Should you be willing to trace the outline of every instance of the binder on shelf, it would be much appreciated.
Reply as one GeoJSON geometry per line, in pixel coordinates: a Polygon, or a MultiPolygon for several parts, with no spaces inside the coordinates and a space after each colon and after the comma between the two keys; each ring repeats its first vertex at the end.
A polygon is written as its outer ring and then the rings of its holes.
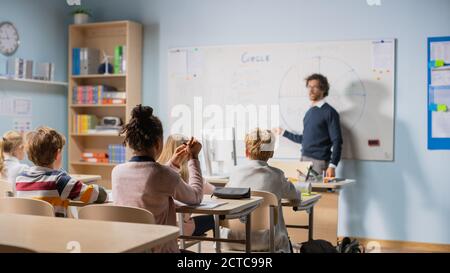
{"type": "Polygon", "coordinates": [[[95,48],[72,48],[72,75],[86,75],[97,74],[100,63],[100,50],[95,48]]]}

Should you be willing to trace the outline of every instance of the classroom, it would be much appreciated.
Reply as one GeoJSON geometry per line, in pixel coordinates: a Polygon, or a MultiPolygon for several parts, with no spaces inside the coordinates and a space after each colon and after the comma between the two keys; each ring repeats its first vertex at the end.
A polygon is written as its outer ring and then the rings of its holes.
{"type": "MultiPolygon", "coordinates": [[[[450,0],[150,0],[0,0],[0,188],[0,253],[176,253],[255,254],[290,253],[287,257],[315,253],[450,253],[450,179],[447,173],[450,157],[450,0]]],[[[183,257],[180,267],[214,267],[210,260],[193,260],[183,257]]],[[[273,266],[262,255],[260,266],[273,266]]]]}

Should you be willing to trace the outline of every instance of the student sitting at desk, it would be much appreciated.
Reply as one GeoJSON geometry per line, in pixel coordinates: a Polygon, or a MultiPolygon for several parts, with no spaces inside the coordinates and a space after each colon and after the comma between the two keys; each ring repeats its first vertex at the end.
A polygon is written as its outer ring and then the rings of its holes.
{"type": "MultiPolygon", "coordinates": [[[[185,218],[183,224],[184,231],[184,235],[193,236],[201,236],[206,232],[214,229],[214,217],[211,215],[201,215],[193,217],[189,214],[184,214],[185,218]]],[[[158,163],[163,164],[167,164],[175,153],[176,149],[189,141],[189,139],[184,136],[180,134],[173,134],[175,135],[170,135],[167,139],[162,152],[157,161],[158,163]]],[[[184,161],[180,167],[180,175],[184,182],[189,180],[189,174],[187,161],[184,161]]],[[[203,194],[212,194],[215,188],[215,187],[204,180],[203,190],[203,194]]]]}
{"type": "Polygon", "coordinates": [[[7,131],[0,140],[0,177],[10,183],[14,192],[16,178],[20,173],[27,170],[29,166],[19,162],[25,158],[25,154],[24,141],[23,136],[19,133],[15,131],[7,131]]]}
{"type": "MultiPolygon", "coordinates": [[[[163,147],[163,128],[160,119],[153,115],[153,109],[147,106],[137,105],[132,112],[132,118],[122,131],[125,135],[125,142],[133,151],[135,155],[129,162],[116,166],[112,172],[112,189],[114,203],[118,205],[131,206],[143,208],[151,212],[154,216],[156,224],[176,226],[176,211],[174,198],[186,204],[196,205],[201,203],[203,196],[203,182],[198,155],[202,147],[198,141],[192,138],[189,142],[177,148],[172,158],[166,166],[160,164],[154,161],[161,154],[163,147]],[[189,158],[188,165],[189,179],[188,183],[184,182],[178,173],[181,166],[189,158]]],[[[176,239],[168,243],[154,248],[152,252],[169,252],[176,253],[180,252],[176,239]]]]}
{"type": "Polygon", "coordinates": [[[107,199],[107,193],[103,188],[97,185],[87,185],[72,178],[63,171],[60,170],[62,161],[62,150],[65,144],[65,138],[55,130],[47,127],[41,127],[27,134],[26,138],[28,158],[36,165],[21,173],[16,179],[16,192],[17,197],[33,198],[45,201],[53,205],[56,217],[66,217],[69,200],[81,201],[85,203],[104,203],[107,199]]]}
{"type": "MultiPolygon", "coordinates": [[[[246,152],[246,156],[249,160],[246,164],[236,167],[232,172],[227,187],[248,187],[252,190],[271,192],[277,196],[280,201],[284,198],[291,200],[300,200],[300,194],[293,184],[288,182],[281,170],[268,165],[267,161],[273,157],[273,147],[271,147],[274,136],[269,130],[262,130],[258,128],[247,134],[245,140],[246,152]]],[[[278,223],[275,228],[275,248],[277,252],[291,252],[287,230],[284,220],[281,205],[278,212],[278,223]]],[[[257,251],[265,251],[269,250],[269,230],[262,230],[257,232],[252,232],[251,236],[252,240],[252,250],[257,251]]],[[[224,228],[222,233],[231,239],[241,239],[245,238],[245,234],[238,233],[224,228]]],[[[235,248],[235,244],[229,244],[230,248],[235,248]]]]}

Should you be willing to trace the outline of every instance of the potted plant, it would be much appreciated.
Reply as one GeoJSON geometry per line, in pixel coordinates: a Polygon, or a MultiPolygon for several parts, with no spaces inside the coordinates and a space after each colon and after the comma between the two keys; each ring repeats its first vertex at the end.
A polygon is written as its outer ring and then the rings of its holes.
{"type": "Polygon", "coordinates": [[[82,6],[79,6],[75,8],[71,13],[74,17],[74,23],[77,24],[83,24],[88,22],[91,15],[91,12],[86,8],[82,6]]]}

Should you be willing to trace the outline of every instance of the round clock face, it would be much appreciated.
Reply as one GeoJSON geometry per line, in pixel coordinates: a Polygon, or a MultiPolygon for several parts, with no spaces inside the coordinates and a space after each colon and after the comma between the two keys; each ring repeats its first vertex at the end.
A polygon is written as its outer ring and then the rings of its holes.
{"type": "Polygon", "coordinates": [[[10,56],[16,52],[19,46],[20,41],[19,39],[19,35],[17,30],[13,24],[9,22],[4,22],[0,23],[0,53],[1,53],[6,56],[10,56]]]}

